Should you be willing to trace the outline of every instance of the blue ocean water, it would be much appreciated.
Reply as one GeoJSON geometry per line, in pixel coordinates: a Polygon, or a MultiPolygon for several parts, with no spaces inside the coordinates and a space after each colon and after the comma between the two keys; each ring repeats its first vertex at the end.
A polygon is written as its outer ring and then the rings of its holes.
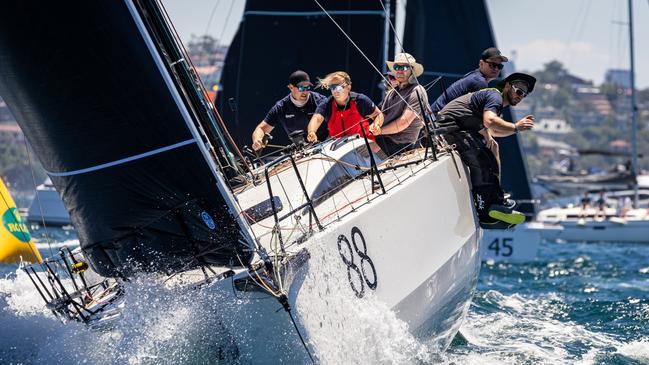
{"type": "MultiPolygon", "coordinates": [[[[394,324],[385,330],[386,336],[363,343],[363,351],[381,348],[381,355],[367,363],[402,364],[649,364],[649,245],[618,243],[546,243],[541,244],[537,259],[533,262],[521,264],[497,263],[483,263],[475,297],[461,331],[466,341],[456,340],[445,354],[433,356],[426,354],[426,344],[413,342],[401,324],[394,324]]],[[[0,364],[96,363],[143,364],[174,363],[234,363],[226,358],[213,357],[214,342],[222,338],[212,329],[206,330],[197,319],[202,316],[200,300],[173,299],[152,285],[138,283],[132,301],[136,308],[119,328],[112,331],[97,333],[75,323],[63,325],[51,316],[25,276],[15,272],[17,267],[4,265],[0,269],[0,364]]],[[[45,239],[43,229],[34,232],[40,251],[47,255],[51,246],[54,253],[61,245],[75,244],[74,231],[49,228],[50,241],[45,239]]],[[[322,363],[340,363],[341,356],[332,353],[320,355],[322,363]]]]}

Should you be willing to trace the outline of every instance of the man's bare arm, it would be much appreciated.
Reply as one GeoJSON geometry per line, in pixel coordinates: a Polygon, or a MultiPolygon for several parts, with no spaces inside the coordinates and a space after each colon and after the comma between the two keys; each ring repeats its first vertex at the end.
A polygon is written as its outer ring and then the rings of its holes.
{"type": "Polygon", "coordinates": [[[534,124],[534,118],[532,115],[528,115],[515,123],[510,123],[501,118],[496,113],[488,110],[483,112],[483,123],[486,129],[488,128],[492,136],[499,137],[505,137],[513,134],[519,131],[529,130],[533,128],[534,124]]]}
{"type": "Polygon", "coordinates": [[[269,124],[264,120],[260,122],[253,132],[252,135],[252,147],[254,151],[261,149],[263,146],[263,139],[265,135],[270,133],[274,128],[273,126],[269,124]]]}

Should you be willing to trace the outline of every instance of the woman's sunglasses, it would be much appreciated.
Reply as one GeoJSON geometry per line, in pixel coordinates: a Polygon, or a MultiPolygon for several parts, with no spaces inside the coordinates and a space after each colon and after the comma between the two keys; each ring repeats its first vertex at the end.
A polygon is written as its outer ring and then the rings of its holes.
{"type": "Polygon", "coordinates": [[[344,83],[342,84],[331,84],[330,87],[331,92],[338,92],[342,91],[345,85],[344,83]]]}

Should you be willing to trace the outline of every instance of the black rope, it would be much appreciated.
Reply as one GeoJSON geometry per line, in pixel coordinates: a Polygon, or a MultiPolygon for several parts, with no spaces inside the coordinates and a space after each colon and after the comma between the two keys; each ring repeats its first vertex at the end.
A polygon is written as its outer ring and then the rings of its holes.
{"type": "Polygon", "coordinates": [[[281,295],[278,299],[283,306],[285,310],[288,314],[294,327],[303,346],[311,361],[311,362],[315,364],[315,361],[302,335],[292,314],[290,304],[288,303],[288,299],[286,295],[281,295]]]}

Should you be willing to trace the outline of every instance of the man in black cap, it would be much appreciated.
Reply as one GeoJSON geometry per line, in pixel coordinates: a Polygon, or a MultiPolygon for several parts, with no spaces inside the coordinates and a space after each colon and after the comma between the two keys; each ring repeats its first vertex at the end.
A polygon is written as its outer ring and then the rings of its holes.
{"type": "MultiPolygon", "coordinates": [[[[291,91],[288,95],[277,102],[269,111],[265,117],[258,125],[252,133],[252,147],[255,151],[264,147],[264,135],[269,134],[279,123],[290,138],[294,131],[302,131],[306,138],[306,128],[310,119],[315,111],[318,104],[327,98],[317,92],[310,92],[313,86],[307,73],[298,69],[289,76],[289,83],[287,87],[291,91]]],[[[326,139],[326,129],[323,136],[322,140],[326,139]]]]}
{"type": "Polygon", "coordinates": [[[502,55],[496,47],[491,47],[484,50],[480,57],[478,68],[468,73],[448,87],[431,106],[432,111],[436,114],[449,102],[460,96],[464,95],[468,93],[487,88],[490,81],[496,79],[504,66],[503,63],[508,61],[508,58],[502,55]]]}
{"type": "Polygon", "coordinates": [[[513,73],[500,82],[496,88],[487,88],[461,96],[450,102],[438,113],[439,118],[453,119],[461,129],[457,132],[452,133],[446,137],[450,143],[455,145],[463,161],[470,171],[474,201],[481,226],[488,229],[503,229],[524,222],[525,216],[521,213],[513,210],[507,206],[500,183],[498,165],[495,157],[489,148],[494,143],[492,136],[501,137],[532,129],[534,125],[534,117],[530,114],[514,123],[507,122],[499,116],[505,107],[516,105],[533,90],[536,80],[533,76],[521,73],[513,73]]]}

